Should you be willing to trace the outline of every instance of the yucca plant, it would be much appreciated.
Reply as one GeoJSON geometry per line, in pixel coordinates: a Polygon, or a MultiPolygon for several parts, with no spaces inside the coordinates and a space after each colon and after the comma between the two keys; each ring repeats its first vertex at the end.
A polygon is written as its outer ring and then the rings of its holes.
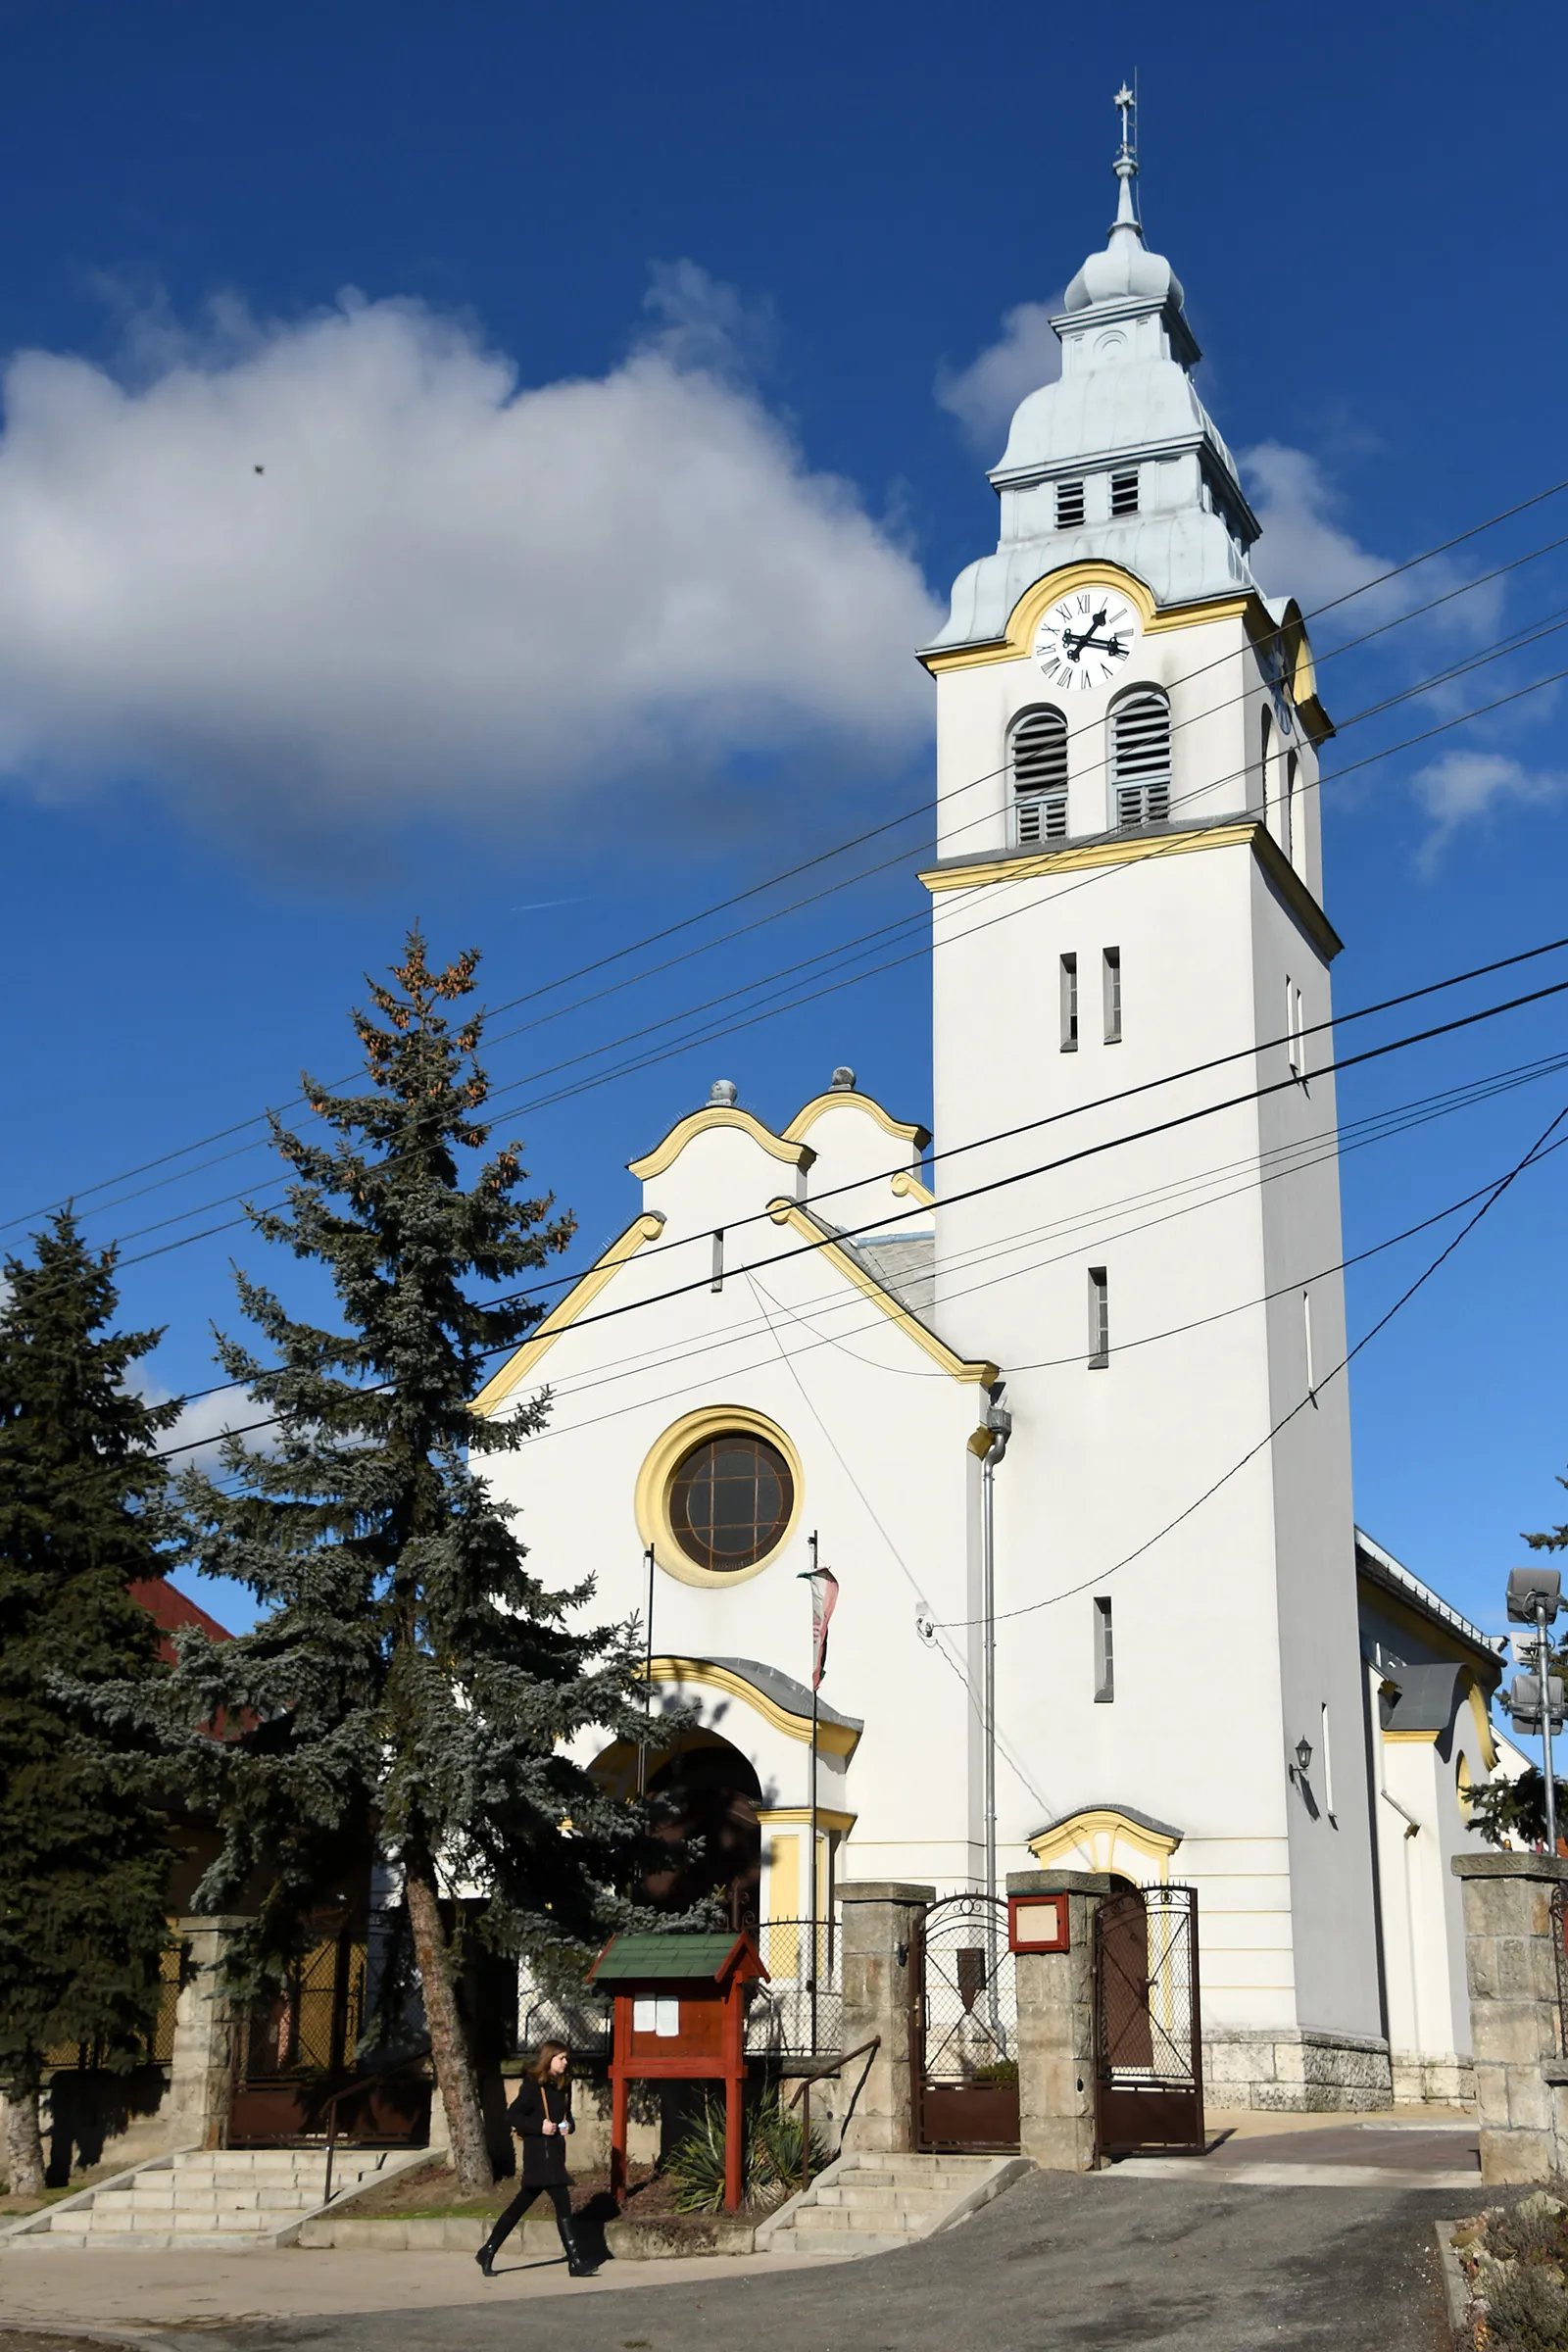
{"type": "MultiPolygon", "coordinates": [[[[742,2172],[743,2202],[753,2204],[794,2192],[800,2185],[804,2148],[803,2122],[800,2112],[788,2109],[775,2091],[745,2113],[742,2172]]],[[[723,2100],[709,2098],[692,2130],[674,2146],[664,2168],[673,2185],[673,2202],[678,2212],[714,2213],[723,2210],[725,2178],[725,2114],[723,2100]]],[[[830,2162],[827,2140],[813,2125],[811,2135],[812,2174],[830,2162]]]]}

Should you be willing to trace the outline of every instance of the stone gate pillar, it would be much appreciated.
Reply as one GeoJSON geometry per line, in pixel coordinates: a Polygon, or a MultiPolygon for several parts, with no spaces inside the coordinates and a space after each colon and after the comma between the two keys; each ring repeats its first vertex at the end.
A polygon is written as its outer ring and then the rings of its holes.
{"type": "MultiPolygon", "coordinates": [[[[843,1908],[843,2050],[848,2053],[877,2034],[881,2040],[844,2136],[845,2148],[882,2153],[906,2152],[913,2144],[912,2016],[911,1959],[920,1914],[936,1899],[933,1886],[888,1882],[850,1882],[838,1889],[843,1908]]],[[[864,2060],[857,2060],[846,2071],[847,2092],[858,2080],[864,2060]]]]}
{"type": "Polygon", "coordinates": [[[1555,2107],[1568,2093],[1550,2078],[1568,2076],[1559,2059],[1558,1979],[1551,1917],[1551,1892],[1568,1881],[1568,1861],[1543,1854],[1496,1852],[1453,1855],[1450,1867],[1462,1883],[1467,1970],[1483,2180],[1489,2183],[1544,2181],[1560,2172],[1568,2158],[1568,2110],[1559,2122],[1555,2107]]]}
{"type": "Polygon", "coordinates": [[[230,1938],[248,1923],[240,1917],[192,1916],[174,1923],[183,1953],[172,2056],[168,2113],[170,2147],[217,2148],[224,2143],[232,2094],[238,2004],[220,1984],[230,1938]]]}
{"type": "Polygon", "coordinates": [[[1067,1897],[1067,1950],[1060,1952],[1018,1952],[1014,1960],[1017,2013],[1021,2153],[1043,2168],[1083,2172],[1094,2169],[1096,2144],[1093,2023],[1092,1933],[1094,1912],[1114,1887],[1109,1874],[1055,1869],[1007,1875],[1007,1895],[1063,1894],[1067,1897]]]}

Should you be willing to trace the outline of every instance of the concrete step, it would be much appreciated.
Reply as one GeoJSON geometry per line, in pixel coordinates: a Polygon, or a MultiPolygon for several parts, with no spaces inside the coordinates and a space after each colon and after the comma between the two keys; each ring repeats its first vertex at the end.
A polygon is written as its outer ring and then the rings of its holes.
{"type": "Polygon", "coordinates": [[[833,2235],[889,2234],[903,2241],[908,2236],[925,2234],[917,2219],[910,2228],[898,2214],[884,2210],[868,2211],[839,2206],[808,2205],[797,2211],[794,2224],[797,2234],[833,2235]]]}
{"type": "Polygon", "coordinates": [[[792,2255],[802,2262],[842,2259],[846,2251],[852,2248],[855,2258],[898,2250],[916,2241],[906,2234],[856,2233],[853,2241],[841,2236],[806,2233],[804,2236],[786,2230],[774,2241],[772,2251],[792,2255]]]}
{"type": "Polygon", "coordinates": [[[842,2183],[829,2183],[821,2188],[815,2201],[817,2208],[845,2207],[850,2209],[899,2215],[936,2216],[947,2210],[955,2200],[953,2192],[946,2188],[862,2185],[853,2174],[842,2183]]]}

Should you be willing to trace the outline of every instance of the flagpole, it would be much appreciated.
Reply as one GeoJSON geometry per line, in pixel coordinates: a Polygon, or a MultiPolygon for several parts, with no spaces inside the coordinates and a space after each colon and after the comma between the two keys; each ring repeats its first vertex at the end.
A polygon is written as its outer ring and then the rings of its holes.
{"type": "Polygon", "coordinates": [[[647,1731],[651,1724],[653,1642],[653,1620],[655,1586],[655,1549],[651,1544],[646,1547],[645,1562],[648,1578],[647,1606],[645,1620],[645,1739],[639,1749],[637,1783],[639,1799],[646,1794],[648,1755],[647,1731]]]}
{"type": "MultiPolygon", "coordinates": [[[[817,1828],[818,1808],[817,1768],[819,1714],[819,1678],[813,1638],[811,1712],[808,1861],[809,1883],[809,1988],[811,2052],[814,2059],[817,2047],[818,2006],[817,1984],[817,1828]]],[[[815,1579],[818,1566],[818,1536],[814,1530],[809,1539],[812,1567],[813,1629],[819,1597],[815,1579]]]]}

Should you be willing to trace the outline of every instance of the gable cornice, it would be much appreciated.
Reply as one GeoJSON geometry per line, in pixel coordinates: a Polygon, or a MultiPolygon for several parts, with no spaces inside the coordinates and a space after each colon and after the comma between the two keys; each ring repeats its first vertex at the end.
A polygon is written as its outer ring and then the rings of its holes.
{"type": "Polygon", "coordinates": [[[765,1153],[805,1172],[817,1156],[808,1146],[775,1135],[751,1113],[733,1104],[708,1104],[680,1119],[651,1152],[627,1164],[630,1174],[642,1181],[664,1172],[698,1135],[719,1128],[734,1128],[748,1135],[765,1153]]]}
{"type": "Polygon", "coordinates": [[[468,1410],[490,1417],[497,1411],[558,1339],[609,1284],[637,1250],[660,1235],[666,1221],[661,1212],[644,1212],[618,1237],[548,1315],[535,1333],[511,1355],[475,1396],[468,1410]]]}
{"type": "Polygon", "coordinates": [[[782,1199],[769,1202],[767,1213],[775,1224],[788,1227],[816,1246],[821,1255],[837,1267],[846,1279],[901,1328],[939,1366],[956,1381],[992,1387],[1000,1376],[998,1365],[963,1359],[873,1278],[852,1248],[830,1236],[803,1207],[782,1199]]]}

